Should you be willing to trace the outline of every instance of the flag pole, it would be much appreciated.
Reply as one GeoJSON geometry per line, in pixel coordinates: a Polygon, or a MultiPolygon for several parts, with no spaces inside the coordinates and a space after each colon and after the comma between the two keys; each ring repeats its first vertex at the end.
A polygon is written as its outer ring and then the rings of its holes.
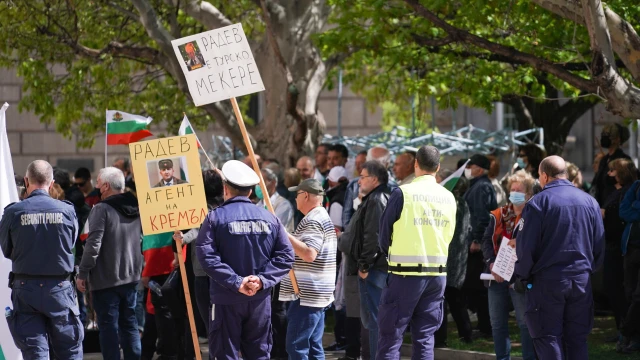
{"type": "Polygon", "coordinates": [[[179,265],[185,298],[192,339],[193,343],[196,360],[202,360],[195,323],[193,309],[192,305],[190,292],[187,277],[185,264],[182,253],[183,249],[182,248],[183,244],[181,240],[177,239],[176,241],[179,265]]]}
{"type": "Polygon", "coordinates": [[[104,167],[106,168],[108,165],[107,157],[108,139],[108,120],[107,115],[108,109],[107,107],[105,114],[105,158],[104,167]]]}
{"type": "MultiPolygon", "coordinates": [[[[195,132],[195,129],[194,132],[193,132],[196,137],[198,144],[202,150],[207,160],[212,167],[212,169],[217,169],[217,168],[213,163],[210,158],[209,158],[207,153],[199,139],[199,138],[195,132]]],[[[183,112],[184,117],[186,118],[186,113],[183,112]]],[[[190,121],[189,124],[190,126],[190,121]]],[[[193,130],[193,127],[192,128],[193,130]]]]}
{"type": "MultiPolygon", "coordinates": [[[[275,214],[273,207],[271,203],[269,194],[267,189],[258,164],[255,157],[254,151],[245,126],[242,115],[235,97],[231,97],[230,100],[239,126],[250,158],[255,171],[259,178],[260,183],[260,187],[263,193],[267,195],[262,197],[268,209],[272,214],[275,214]]],[[[289,273],[289,274],[294,292],[297,296],[299,293],[299,288],[292,268],[289,273]]]]}

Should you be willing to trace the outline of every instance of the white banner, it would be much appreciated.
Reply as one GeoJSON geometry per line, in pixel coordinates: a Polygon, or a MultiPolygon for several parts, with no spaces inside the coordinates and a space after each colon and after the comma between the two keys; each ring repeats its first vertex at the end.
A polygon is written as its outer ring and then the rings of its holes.
{"type": "MultiPolygon", "coordinates": [[[[12,161],[6,128],[6,110],[10,105],[5,103],[0,110],[0,218],[1,218],[5,207],[11,203],[19,201],[17,189],[15,181],[12,161]]],[[[0,321],[0,359],[17,360],[22,359],[21,353],[15,345],[9,331],[6,319],[0,321]]],[[[11,299],[10,295],[12,291],[5,285],[8,280],[8,275],[12,268],[11,261],[0,255],[0,307],[3,311],[7,307],[12,307],[11,299]]]]}
{"type": "Polygon", "coordinates": [[[196,106],[203,105],[266,90],[265,89],[247,39],[241,24],[237,23],[229,26],[174,40],[171,42],[187,81],[190,93],[196,106]]]}

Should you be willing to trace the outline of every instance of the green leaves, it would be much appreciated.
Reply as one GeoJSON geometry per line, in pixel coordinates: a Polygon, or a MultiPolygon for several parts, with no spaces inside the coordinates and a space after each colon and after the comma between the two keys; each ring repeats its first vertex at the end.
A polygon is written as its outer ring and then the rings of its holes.
{"type": "MultiPolygon", "coordinates": [[[[373,104],[390,102],[407,109],[407,99],[414,95],[420,97],[435,96],[440,107],[454,105],[450,98],[462,100],[465,104],[492,110],[495,101],[500,101],[504,95],[544,96],[546,85],[539,83],[540,73],[512,59],[496,55],[467,43],[442,41],[449,36],[445,31],[421,17],[401,0],[378,1],[372,0],[331,0],[335,8],[330,20],[335,26],[316,39],[325,56],[350,51],[355,52],[343,65],[346,80],[355,91],[365,95],[373,104]]],[[[422,1],[423,5],[453,26],[493,42],[529,53],[555,63],[578,63],[590,58],[588,34],[583,27],[560,18],[526,0],[463,0],[458,2],[444,1],[422,1]]],[[[547,82],[566,94],[577,94],[578,90],[554,78],[547,82]]]]}

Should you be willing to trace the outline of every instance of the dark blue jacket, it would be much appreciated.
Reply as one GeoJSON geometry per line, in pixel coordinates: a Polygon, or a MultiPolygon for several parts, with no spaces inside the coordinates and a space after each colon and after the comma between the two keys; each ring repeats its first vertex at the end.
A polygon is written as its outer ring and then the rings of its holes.
{"type": "Polygon", "coordinates": [[[621,245],[622,255],[626,255],[628,244],[640,245],[640,239],[630,239],[630,232],[633,222],[640,222],[640,196],[638,187],[640,186],[640,180],[638,180],[629,188],[620,204],[619,213],[620,218],[626,222],[621,241],[621,245]]]}
{"type": "Polygon", "coordinates": [[[269,289],[277,284],[291,270],[294,260],[294,253],[285,229],[277,217],[260,207],[255,206],[247,197],[236,197],[226,201],[219,207],[211,211],[203,223],[196,241],[196,255],[205,272],[211,279],[210,296],[213,304],[230,304],[241,303],[264,298],[271,293],[269,289]],[[244,277],[255,275],[261,278],[264,287],[255,295],[250,297],[238,292],[244,277]]]}
{"type": "Polygon", "coordinates": [[[73,272],[74,262],[73,248],[78,235],[78,224],[74,208],[70,202],[57,200],[50,197],[46,190],[35,190],[23,201],[11,204],[5,208],[0,224],[0,243],[4,256],[12,261],[12,271],[17,274],[30,275],[65,275],[73,272]]]}
{"type": "Polygon", "coordinates": [[[494,188],[489,178],[485,175],[475,178],[470,181],[470,187],[464,196],[469,208],[470,213],[471,231],[471,238],[468,243],[474,242],[482,244],[483,237],[485,230],[489,224],[490,220],[490,212],[494,210],[498,207],[494,188]]]}
{"type": "Polygon", "coordinates": [[[517,260],[514,273],[522,279],[542,278],[551,279],[558,279],[593,273],[603,262],[605,240],[603,222],[599,206],[595,199],[576,187],[569,181],[562,179],[549,183],[525,205],[519,225],[518,224],[515,231],[517,260]]]}

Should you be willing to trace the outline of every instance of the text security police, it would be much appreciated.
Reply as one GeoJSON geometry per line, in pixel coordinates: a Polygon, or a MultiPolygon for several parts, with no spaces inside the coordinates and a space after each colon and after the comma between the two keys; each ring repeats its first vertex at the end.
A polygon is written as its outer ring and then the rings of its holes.
{"type": "Polygon", "coordinates": [[[25,214],[21,215],[21,226],[32,225],[60,224],[64,223],[63,213],[35,213],[33,214],[25,214]]]}

